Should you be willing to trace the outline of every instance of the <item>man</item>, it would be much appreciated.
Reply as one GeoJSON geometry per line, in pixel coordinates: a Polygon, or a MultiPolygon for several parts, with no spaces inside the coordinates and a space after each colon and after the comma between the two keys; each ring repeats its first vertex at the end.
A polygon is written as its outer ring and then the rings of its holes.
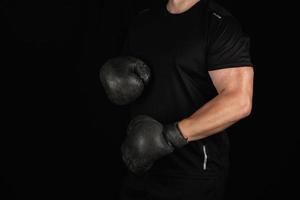
{"type": "Polygon", "coordinates": [[[249,53],[249,40],[243,33],[238,23],[230,13],[211,0],[167,0],[161,5],[141,12],[134,20],[130,28],[124,49],[123,55],[136,57],[144,61],[151,69],[151,80],[140,97],[130,104],[130,111],[132,120],[127,131],[127,136],[122,146],[122,156],[130,172],[124,181],[121,196],[122,200],[146,199],[157,200],[182,200],[211,199],[218,200],[223,198],[226,178],[229,163],[228,159],[229,145],[225,129],[250,114],[252,102],[253,78],[253,71],[249,53]]]}

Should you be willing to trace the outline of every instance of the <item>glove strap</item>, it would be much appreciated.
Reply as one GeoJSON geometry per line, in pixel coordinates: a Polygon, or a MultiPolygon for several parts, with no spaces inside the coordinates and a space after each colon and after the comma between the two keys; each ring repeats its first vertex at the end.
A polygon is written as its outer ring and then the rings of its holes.
{"type": "Polygon", "coordinates": [[[164,128],[164,133],[167,140],[169,142],[175,147],[178,148],[185,146],[188,142],[188,139],[184,137],[180,130],[178,126],[178,122],[174,122],[176,123],[166,125],[164,128]]]}

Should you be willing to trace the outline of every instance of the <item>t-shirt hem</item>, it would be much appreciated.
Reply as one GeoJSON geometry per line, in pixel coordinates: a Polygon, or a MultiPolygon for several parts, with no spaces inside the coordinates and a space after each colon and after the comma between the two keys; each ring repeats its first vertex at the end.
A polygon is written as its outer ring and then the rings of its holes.
{"type": "Polygon", "coordinates": [[[246,63],[233,63],[220,65],[212,66],[208,67],[208,71],[211,71],[221,69],[230,68],[245,67],[253,67],[253,64],[248,62],[246,63]]]}

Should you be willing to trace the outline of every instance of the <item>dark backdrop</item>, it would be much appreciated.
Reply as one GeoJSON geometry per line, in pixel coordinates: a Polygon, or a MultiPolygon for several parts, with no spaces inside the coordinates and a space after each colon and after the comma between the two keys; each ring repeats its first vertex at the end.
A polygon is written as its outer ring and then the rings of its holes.
{"type": "MultiPolygon", "coordinates": [[[[82,1],[78,0],[44,1],[36,2],[16,0],[2,0],[1,5],[1,45],[2,115],[3,128],[1,132],[0,191],[0,199],[22,199],[26,197],[40,199],[52,198],[116,199],[125,168],[120,159],[119,147],[128,121],[126,107],[118,107],[111,104],[106,98],[99,82],[98,75],[99,68],[108,58],[119,55],[128,23],[137,12],[157,2],[148,0],[82,1]]],[[[292,5],[273,1],[251,1],[217,0],[224,6],[231,11],[241,23],[243,28],[251,37],[251,52],[255,66],[255,83],[254,106],[252,115],[229,129],[232,148],[230,177],[228,185],[227,199],[262,199],[279,197],[290,200],[294,194],[299,197],[299,149],[297,113],[299,107],[297,99],[298,81],[296,71],[299,57],[293,47],[297,47],[296,16],[292,5]]]]}

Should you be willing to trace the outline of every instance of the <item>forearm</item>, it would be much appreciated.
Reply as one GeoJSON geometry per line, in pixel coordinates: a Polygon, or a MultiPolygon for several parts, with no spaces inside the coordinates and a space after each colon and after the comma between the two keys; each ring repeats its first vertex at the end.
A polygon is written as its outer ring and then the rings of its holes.
{"type": "Polygon", "coordinates": [[[231,92],[227,93],[223,92],[225,93],[221,93],[203,106],[192,115],[189,117],[179,122],[179,127],[183,135],[190,141],[198,140],[209,136],[219,132],[234,124],[236,122],[245,117],[250,113],[251,107],[249,102],[243,99],[243,94],[235,92],[231,92]]]}

